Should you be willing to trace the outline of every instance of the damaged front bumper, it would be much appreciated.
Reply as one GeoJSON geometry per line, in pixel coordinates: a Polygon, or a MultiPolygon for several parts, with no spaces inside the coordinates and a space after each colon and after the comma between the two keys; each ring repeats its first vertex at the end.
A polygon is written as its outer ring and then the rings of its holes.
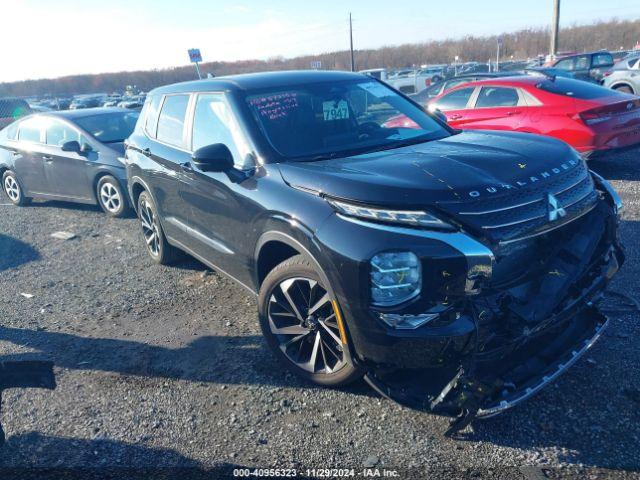
{"type": "Polygon", "coordinates": [[[446,361],[439,367],[431,365],[426,368],[402,368],[381,364],[370,366],[366,378],[369,384],[382,395],[412,408],[455,417],[448,433],[462,429],[476,418],[487,418],[498,414],[529,398],[557,378],[579,359],[600,337],[609,320],[597,310],[597,303],[610,280],[624,263],[624,254],[617,237],[617,213],[605,207],[603,202],[563,245],[543,265],[547,275],[534,274],[520,283],[498,288],[496,292],[470,300],[461,315],[471,317],[475,323],[475,338],[468,343],[475,347],[459,357],[446,361]],[[483,318],[484,312],[492,312],[489,318],[483,318]]]}
{"type": "Polygon", "coordinates": [[[588,330],[582,331],[587,337],[580,342],[572,343],[569,353],[558,359],[536,375],[528,382],[522,384],[510,391],[505,389],[495,398],[487,398],[487,404],[479,409],[475,415],[479,418],[489,418],[517,405],[535,394],[565,372],[593,346],[609,323],[608,318],[599,312],[594,306],[583,312],[584,318],[589,325],[588,330]]]}

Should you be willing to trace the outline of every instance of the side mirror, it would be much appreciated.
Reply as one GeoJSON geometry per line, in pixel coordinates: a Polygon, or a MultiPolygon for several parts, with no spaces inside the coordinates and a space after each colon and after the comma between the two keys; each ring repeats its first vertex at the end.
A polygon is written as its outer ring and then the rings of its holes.
{"type": "Polygon", "coordinates": [[[220,143],[202,147],[195,151],[192,156],[192,162],[198,169],[204,172],[228,172],[234,168],[234,162],[232,153],[226,145],[220,143]]]}
{"type": "Polygon", "coordinates": [[[81,146],[78,141],[72,140],[74,141],[69,141],[64,143],[61,147],[62,151],[69,152],[73,152],[80,153],[82,149],[81,146]]]}
{"type": "Polygon", "coordinates": [[[445,114],[439,109],[433,105],[429,105],[428,110],[440,120],[445,123],[447,123],[447,118],[445,114]]]}

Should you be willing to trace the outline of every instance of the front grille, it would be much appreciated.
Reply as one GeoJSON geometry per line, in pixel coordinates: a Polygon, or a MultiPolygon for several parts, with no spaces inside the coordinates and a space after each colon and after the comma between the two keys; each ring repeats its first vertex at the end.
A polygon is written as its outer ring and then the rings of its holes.
{"type": "Polygon", "coordinates": [[[464,204],[441,205],[462,223],[475,230],[482,236],[492,241],[503,244],[534,236],[569,222],[591,210],[597,201],[598,195],[592,180],[584,163],[580,162],[576,167],[552,179],[535,182],[528,186],[509,190],[507,194],[487,198],[464,204]],[[565,209],[566,215],[554,221],[549,220],[549,194],[553,195],[557,201],[557,206],[565,209]]]}

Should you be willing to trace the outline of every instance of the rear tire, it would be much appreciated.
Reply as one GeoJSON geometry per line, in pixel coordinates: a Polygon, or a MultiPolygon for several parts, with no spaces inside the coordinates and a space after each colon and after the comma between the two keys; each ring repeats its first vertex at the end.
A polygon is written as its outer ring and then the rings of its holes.
{"type": "Polygon", "coordinates": [[[7,170],[2,177],[2,186],[5,194],[11,203],[17,206],[24,206],[30,204],[32,200],[24,195],[24,191],[16,175],[12,170],[7,170]]]}
{"type": "Polygon", "coordinates": [[[283,366],[301,378],[323,386],[336,386],[349,384],[363,377],[363,372],[353,364],[342,342],[331,294],[310,262],[303,255],[297,255],[276,266],[266,277],[260,289],[258,306],[260,326],[270,348],[283,366]]]}
{"type": "Polygon", "coordinates": [[[622,85],[614,88],[614,90],[615,90],[622,93],[634,94],[632,88],[626,85],[622,85]]]}
{"type": "Polygon", "coordinates": [[[100,178],[97,184],[96,191],[96,196],[99,204],[103,211],[108,215],[115,218],[120,218],[126,215],[127,209],[126,197],[117,179],[110,175],[107,175],[100,178]]]}
{"type": "Polygon", "coordinates": [[[155,204],[149,192],[143,191],[138,198],[138,216],[141,223],[143,236],[145,243],[147,252],[153,261],[162,265],[169,265],[179,259],[182,255],[180,251],[168,243],[161,225],[155,204]]]}

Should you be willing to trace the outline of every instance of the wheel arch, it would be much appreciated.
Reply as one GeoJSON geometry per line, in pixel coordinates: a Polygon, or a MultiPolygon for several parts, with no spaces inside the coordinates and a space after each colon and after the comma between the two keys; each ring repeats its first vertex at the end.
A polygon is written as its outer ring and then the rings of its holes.
{"type": "Polygon", "coordinates": [[[627,87],[631,89],[634,94],[636,94],[636,90],[632,84],[630,83],[632,82],[624,81],[620,81],[613,83],[609,88],[614,90],[620,87],[627,87]]]}
{"type": "Polygon", "coordinates": [[[125,197],[125,202],[129,201],[128,200],[128,195],[127,188],[126,184],[122,185],[120,178],[113,172],[107,169],[101,169],[94,175],[92,183],[92,189],[94,197],[97,203],[99,203],[98,196],[97,188],[100,180],[106,176],[110,176],[114,178],[118,183],[125,197]]]}
{"type": "Polygon", "coordinates": [[[301,254],[308,258],[327,287],[329,289],[333,290],[330,282],[321,264],[316,257],[303,243],[292,236],[281,231],[273,230],[265,232],[261,235],[257,243],[254,256],[255,264],[254,280],[256,287],[256,291],[259,291],[261,285],[268,273],[279,264],[291,257],[301,254]]]}
{"type": "MultiPolygon", "coordinates": [[[[257,243],[255,251],[255,279],[256,291],[259,292],[263,280],[274,267],[291,257],[297,255],[302,255],[309,260],[323,283],[327,292],[336,300],[338,296],[333,284],[318,259],[319,253],[315,255],[299,240],[287,233],[277,230],[271,230],[262,234],[257,243]],[[283,255],[292,253],[294,254],[287,257],[268,256],[273,252],[278,252],[283,255]],[[262,261],[262,278],[260,278],[261,267],[260,266],[262,261]]],[[[338,303],[338,307],[341,311],[346,336],[345,353],[357,366],[358,360],[351,338],[348,319],[344,317],[344,312],[338,303]]],[[[306,235],[305,236],[311,242],[311,238],[306,235]]]]}
{"type": "Polygon", "coordinates": [[[131,201],[133,210],[137,213],[138,205],[138,200],[141,193],[145,190],[153,199],[153,195],[150,189],[144,181],[140,177],[134,176],[136,177],[131,178],[129,184],[129,194],[131,201]]]}

